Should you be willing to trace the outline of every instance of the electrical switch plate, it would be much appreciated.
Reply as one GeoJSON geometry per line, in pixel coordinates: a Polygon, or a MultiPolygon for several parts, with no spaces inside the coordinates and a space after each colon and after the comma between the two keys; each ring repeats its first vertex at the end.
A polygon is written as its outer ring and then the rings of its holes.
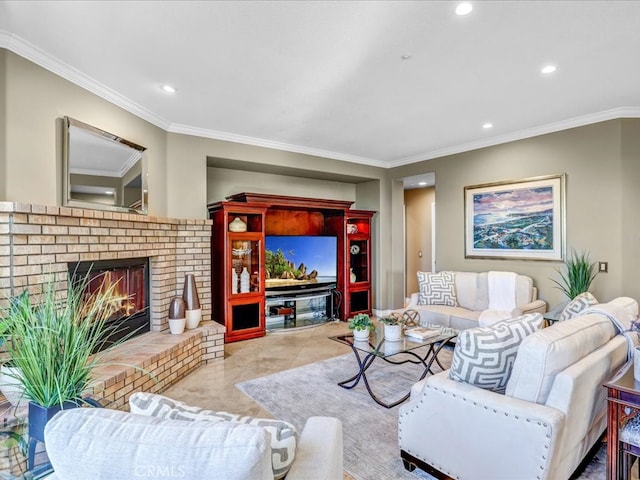
{"type": "Polygon", "coordinates": [[[608,262],[598,262],[598,268],[599,272],[606,273],[608,272],[608,262]]]}

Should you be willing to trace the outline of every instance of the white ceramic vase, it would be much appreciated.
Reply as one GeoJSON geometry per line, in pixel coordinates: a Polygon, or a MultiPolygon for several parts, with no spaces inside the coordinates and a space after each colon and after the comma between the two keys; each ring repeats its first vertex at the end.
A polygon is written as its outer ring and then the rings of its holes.
{"type": "Polygon", "coordinates": [[[186,320],[185,318],[181,318],[179,319],[168,319],[170,332],[172,334],[181,334],[184,332],[186,324],[186,320]]]}
{"type": "Polygon", "coordinates": [[[384,325],[384,336],[386,341],[400,341],[402,336],[402,325],[384,325]]]}
{"type": "Polygon", "coordinates": [[[366,328],[362,330],[358,330],[354,329],[353,331],[354,339],[356,341],[368,341],[369,335],[369,330],[370,329],[366,328]]]}
{"type": "Polygon", "coordinates": [[[186,317],[186,329],[192,329],[197,328],[201,320],[202,313],[202,309],[200,307],[199,309],[187,310],[185,311],[186,317]]]}
{"type": "Polygon", "coordinates": [[[244,267],[240,276],[240,293],[249,293],[250,289],[250,275],[246,267],[244,267]]]}

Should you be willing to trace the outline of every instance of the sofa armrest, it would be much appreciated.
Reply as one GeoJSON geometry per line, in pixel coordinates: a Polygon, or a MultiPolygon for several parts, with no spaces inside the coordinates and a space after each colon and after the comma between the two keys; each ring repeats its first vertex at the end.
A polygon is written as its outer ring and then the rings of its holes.
{"type": "Polygon", "coordinates": [[[343,480],[343,442],[342,425],[339,419],[332,417],[310,417],[307,421],[301,434],[293,464],[287,475],[285,480],[343,480]]]}
{"type": "Polygon", "coordinates": [[[474,478],[511,480],[515,478],[548,478],[556,446],[565,424],[565,415],[558,410],[478,388],[471,385],[450,380],[446,371],[429,377],[421,394],[409,403],[400,407],[399,416],[399,445],[402,450],[454,478],[474,478]]]}
{"type": "Polygon", "coordinates": [[[541,300],[535,300],[527,304],[518,307],[522,312],[522,314],[539,313],[544,314],[547,310],[547,305],[545,301],[541,300]]]}
{"type": "Polygon", "coordinates": [[[417,292],[411,293],[410,300],[408,304],[405,308],[406,309],[410,309],[418,305],[419,293],[417,292]]]}

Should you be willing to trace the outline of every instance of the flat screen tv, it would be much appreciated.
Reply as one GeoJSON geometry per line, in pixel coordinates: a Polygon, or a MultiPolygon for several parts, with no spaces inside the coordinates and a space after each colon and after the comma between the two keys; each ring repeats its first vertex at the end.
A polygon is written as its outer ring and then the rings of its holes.
{"type": "MultiPolygon", "coordinates": [[[[317,273],[316,283],[336,282],[337,272],[337,237],[333,236],[271,236],[267,235],[265,239],[266,260],[271,280],[282,277],[282,269],[291,269],[294,278],[301,273],[297,269],[303,263],[308,276],[314,269],[317,273]]],[[[267,287],[271,286],[267,281],[267,287]]]]}

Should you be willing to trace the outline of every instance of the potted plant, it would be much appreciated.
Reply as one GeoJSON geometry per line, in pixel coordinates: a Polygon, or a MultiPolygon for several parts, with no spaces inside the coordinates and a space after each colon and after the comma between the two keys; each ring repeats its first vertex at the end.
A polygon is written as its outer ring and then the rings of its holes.
{"type": "Polygon", "coordinates": [[[592,263],[587,252],[577,253],[574,249],[564,264],[566,271],[562,272],[560,269],[556,269],[560,276],[560,281],[551,279],[563,293],[571,300],[581,293],[587,292],[598,273],[596,263],[592,263]]]}
{"type": "Polygon", "coordinates": [[[397,341],[401,340],[402,334],[403,320],[401,316],[394,314],[390,314],[390,315],[379,318],[379,322],[384,324],[384,336],[385,340],[390,341],[397,341]]]}
{"type": "Polygon", "coordinates": [[[375,326],[368,314],[356,314],[350,321],[348,327],[353,330],[354,340],[359,341],[365,340],[364,341],[368,340],[369,333],[375,331],[375,326]]]}
{"type": "MultiPolygon", "coordinates": [[[[29,431],[30,443],[36,440],[44,442],[44,427],[47,421],[61,409],[96,403],[84,398],[92,387],[92,372],[95,367],[104,363],[105,355],[118,343],[110,344],[105,350],[99,351],[101,344],[112,329],[117,329],[118,322],[107,325],[118,305],[126,298],[117,294],[115,284],[98,288],[87,294],[88,276],[77,282],[67,282],[66,296],[58,290],[52,273],[37,295],[33,295],[27,290],[11,300],[1,313],[3,327],[2,338],[11,361],[20,371],[19,377],[25,398],[29,400],[29,431]]],[[[32,452],[35,448],[29,448],[29,469],[33,463],[32,452]]]]}

